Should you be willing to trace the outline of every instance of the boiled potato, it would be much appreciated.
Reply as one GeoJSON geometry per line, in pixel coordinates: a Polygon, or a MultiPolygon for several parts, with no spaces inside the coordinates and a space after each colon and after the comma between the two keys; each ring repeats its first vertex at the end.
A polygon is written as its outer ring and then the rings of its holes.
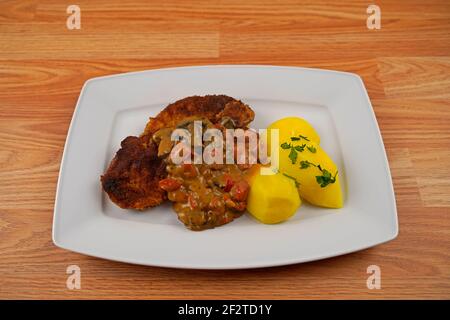
{"type": "Polygon", "coordinates": [[[267,141],[268,145],[268,152],[270,153],[270,135],[270,131],[273,129],[279,129],[279,141],[289,141],[291,137],[299,137],[300,135],[305,137],[311,141],[320,144],[320,137],[312,126],[305,120],[301,118],[295,117],[287,117],[278,120],[272,123],[267,129],[267,137],[269,137],[267,141]]]}
{"type": "Polygon", "coordinates": [[[251,187],[247,201],[247,210],[257,219],[263,223],[268,224],[275,224],[289,219],[297,210],[301,204],[295,181],[279,173],[272,175],[262,175],[258,172],[248,180],[251,187]]]}
{"type": "Polygon", "coordinates": [[[293,178],[300,184],[299,191],[301,197],[313,205],[332,208],[342,208],[343,202],[338,169],[333,161],[319,145],[320,141],[320,137],[314,129],[306,120],[300,118],[290,117],[278,120],[269,126],[268,129],[279,129],[279,171],[293,178]]]}
{"type": "Polygon", "coordinates": [[[300,184],[299,189],[300,196],[311,204],[324,207],[335,208],[342,208],[343,202],[338,169],[334,162],[318,144],[311,142],[306,142],[301,141],[298,143],[291,142],[291,146],[297,149],[296,151],[297,157],[293,156],[291,149],[287,149],[280,148],[279,170],[284,173],[294,178],[300,184]]]}

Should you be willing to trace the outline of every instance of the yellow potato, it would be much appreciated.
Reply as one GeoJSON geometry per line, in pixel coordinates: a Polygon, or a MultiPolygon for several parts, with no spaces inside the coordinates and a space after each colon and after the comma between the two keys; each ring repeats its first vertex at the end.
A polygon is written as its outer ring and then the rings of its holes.
{"type": "MultiPolygon", "coordinates": [[[[270,137],[270,129],[279,129],[279,171],[292,177],[300,184],[299,191],[301,197],[312,204],[318,206],[334,208],[339,208],[343,206],[343,202],[338,169],[332,160],[320,146],[320,137],[312,126],[304,119],[293,117],[288,117],[276,121],[268,127],[267,137],[270,137]],[[300,167],[303,162],[303,169],[300,167]]],[[[265,138],[268,144],[268,154],[271,154],[270,139],[265,138]]]]}
{"type": "Polygon", "coordinates": [[[301,140],[299,141],[291,141],[287,142],[290,146],[282,144],[286,141],[280,141],[280,145],[284,146],[279,148],[279,171],[294,178],[300,184],[299,189],[300,196],[305,200],[314,205],[332,208],[341,208],[343,205],[343,201],[338,169],[333,161],[317,143],[301,140]],[[294,147],[295,152],[291,151],[294,147]]]}
{"type": "Polygon", "coordinates": [[[270,139],[271,135],[270,133],[272,129],[279,129],[279,141],[288,141],[292,137],[299,137],[300,135],[306,137],[311,141],[320,144],[320,137],[312,126],[305,120],[301,118],[295,117],[287,117],[278,120],[272,123],[267,129],[267,137],[269,138],[267,142],[268,148],[268,154],[270,154],[270,145],[271,147],[270,139]]]}
{"type": "Polygon", "coordinates": [[[251,186],[247,202],[247,210],[257,219],[263,223],[268,224],[275,224],[289,219],[297,210],[301,204],[295,181],[279,173],[272,175],[260,175],[258,172],[248,180],[251,186]]]}

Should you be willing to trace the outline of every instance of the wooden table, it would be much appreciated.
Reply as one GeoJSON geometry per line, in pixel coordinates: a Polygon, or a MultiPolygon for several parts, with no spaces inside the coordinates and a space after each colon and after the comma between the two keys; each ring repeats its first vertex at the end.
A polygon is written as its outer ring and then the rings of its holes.
{"type": "Polygon", "coordinates": [[[381,30],[369,30],[366,26],[368,1],[339,1],[335,4],[311,1],[223,1],[169,1],[87,0],[75,1],[81,7],[81,30],[67,30],[66,25],[68,2],[53,0],[10,1],[0,2],[0,298],[195,298],[358,298],[450,298],[450,1],[376,1],[381,9],[381,30]],[[235,63],[304,66],[356,72],[364,79],[377,116],[390,162],[398,207],[400,234],[394,241],[360,252],[318,262],[264,269],[239,271],[211,271],[179,270],[129,265],[75,254],[55,247],[50,239],[56,183],[65,139],[76,101],[83,83],[92,77],[137,70],[176,66],[235,63]],[[67,290],[66,285],[66,267],[72,264],[80,265],[82,273],[82,290],[67,290]],[[373,264],[381,266],[381,290],[368,290],[366,268],[373,264]]]}

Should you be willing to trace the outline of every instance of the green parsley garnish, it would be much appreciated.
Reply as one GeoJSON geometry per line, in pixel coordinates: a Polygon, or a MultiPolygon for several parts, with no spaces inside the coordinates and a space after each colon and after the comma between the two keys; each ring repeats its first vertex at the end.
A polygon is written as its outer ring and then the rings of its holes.
{"type": "MultiPolygon", "coordinates": [[[[307,147],[306,144],[299,145],[295,146],[287,142],[285,142],[281,144],[281,148],[286,150],[290,149],[289,158],[291,160],[292,164],[295,164],[297,160],[298,156],[298,152],[303,152],[306,146],[311,152],[315,152],[316,151],[311,151],[310,147],[307,147]]],[[[300,135],[297,137],[295,136],[290,138],[291,141],[299,141],[302,139],[309,141],[309,140],[306,136],[300,135]]],[[[314,146],[312,148],[315,150],[314,146]]]]}
{"type": "MultiPolygon", "coordinates": [[[[320,166],[305,160],[300,160],[300,169],[306,169],[312,166],[316,167],[321,173],[321,175],[316,176],[316,180],[319,185],[323,188],[330,184],[335,183],[338,171],[333,176],[328,170],[324,169],[320,166]]],[[[287,150],[289,149],[290,151],[288,156],[292,164],[295,164],[298,158],[298,152],[304,152],[305,147],[312,153],[316,153],[317,151],[316,147],[312,146],[313,145],[308,146],[305,144],[297,145],[295,146],[287,142],[281,143],[281,148],[287,150]]],[[[290,138],[291,141],[299,141],[302,139],[309,141],[308,137],[302,135],[298,135],[290,138]]],[[[296,185],[299,184],[296,179],[283,173],[286,177],[293,179],[296,183],[296,185]]]]}
{"type": "Polygon", "coordinates": [[[295,148],[293,147],[291,147],[289,155],[289,159],[290,159],[292,164],[295,164],[297,159],[298,154],[295,148]]]}
{"type": "Polygon", "coordinates": [[[300,183],[293,177],[284,173],[283,174],[283,175],[290,179],[292,179],[294,181],[297,188],[300,186],[300,183]]]}
{"type": "Polygon", "coordinates": [[[310,141],[308,137],[301,135],[299,135],[299,137],[307,141],[310,141]]]}
{"type": "Polygon", "coordinates": [[[316,168],[323,174],[319,176],[316,176],[316,180],[319,185],[323,188],[330,184],[335,183],[337,174],[338,174],[338,170],[333,177],[332,175],[328,170],[324,169],[319,165],[317,165],[308,161],[300,161],[300,169],[304,169],[308,168],[311,166],[317,167],[316,168]]]}
{"type": "MultiPolygon", "coordinates": [[[[304,149],[307,148],[310,152],[315,153],[316,153],[317,149],[313,146],[307,146],[305,143],[297,146],[295,146],[287,142],[284,142],[280,145],[282,149],[286,150],[290,150],[288,158],[290,159],[292,164],[296,164],[298,156],[298,152],[302,152],[306,150],[304,149]]],[[[308,137],[300,135],[299,133],[298,137],[291,137],[291,141],[299,141],[302,139],[309,141],[308,137]]]]}
{"type": "Polygon", "coordinates": [[[298,141],[302,139],[307,140],[305,141],[310,141],[309,138],[300,134],[297,136],[291,137],[290,140],[293,141],[298,141]]]}
{"type": "Polygon", "coordinates": [[[289,149],[290,149],[289,158],[291,160],[292,164],[295,164],[297,160],[298,156],[298,152],[303,152],[305,147],[306,147],[306,144],[304,144],[297,146],[292,145],[289,143],[285,142],[281,144],[281,148],[286,150],[289,149]]]}
{"type": "Polygon", "coordinates": [[[307,161],[302,160],[301,162],[300,160],[300,167],[301,169],[305,169],[309,167],[310,167],[310,163],[307,161]]]}
{"type": "Polygon", "coordinates": [[[301,152],[303,152],[306,145],[307,144],[304,144],[300,146],[295,146],[295,150],[301,152]]]}
{"type": "Polygon", "coordinates": [[[322,176],[316,176],[316,180],[319,185],[323,188],[327,186],[327,185],[331,183],[335,183],[337,174],[337,170],[334,176],[332,176],[330,172],[325,169],[323,169],[322,172],[322,176]]]}
{"type": "Polygon", "coordinates": [[[307,149],[312,153],[316,153],[317,150],[316,149],[314,146],[307,146],[307,149]]]}

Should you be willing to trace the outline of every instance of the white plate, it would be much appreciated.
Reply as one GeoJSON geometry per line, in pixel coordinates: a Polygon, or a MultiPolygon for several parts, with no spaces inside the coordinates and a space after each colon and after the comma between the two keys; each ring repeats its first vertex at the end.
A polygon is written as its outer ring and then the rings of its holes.
{"type": "Polygon", "coordinates": [[[53,241],[57,246],[80,253],[112,260],[155,266],[207,269],[229,269],[263,267],[298,263],[335,256],[367,248],[395,238],[398,233],[398,226],[395,201],[389,168],[382,140],[373,110],[361,78],[355,74],[306,68],[237,65],[175,68],[123,74],[91,79],[85,83],[77,104],[67,138],[59,178],[54,212],[53,241]],[[180,223],[168,204],[140,213],[120,209],[110,202],[101,189],[99,178],[118,149],[123,138],[141,133],[149,116],[154,116],[169,103],[189,95],[225,94],[241,100],[251,106],[257,115],[251,127],[263,128],[276,119],[288,116],[301,116],[313,124],[321,137],[321,145],[337,163],[345,192],[345,207],[337,210],[314,207],[303,204],[298,213],[287,222],[276,225],[263,225],[247,214],[231,223],[215,229],[198,232],[189,231],[180,223]]]}

